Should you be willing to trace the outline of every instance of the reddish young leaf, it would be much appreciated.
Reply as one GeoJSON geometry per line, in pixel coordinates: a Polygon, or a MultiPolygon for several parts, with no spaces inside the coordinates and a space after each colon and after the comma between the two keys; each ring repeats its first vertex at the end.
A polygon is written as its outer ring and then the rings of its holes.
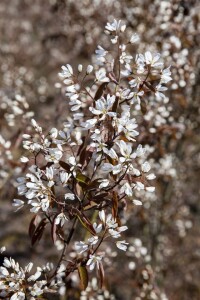
{"type": "Polygon", "coordinates": [[[96,235],[96,233],[91,222],[90,221],[86,216],[77,209],[76,212],[76,214],[79,220],[82,224],[92,235],[96,235]]]}
{"type": "Polygon", "coordinates": [[[113,190],[112,205],[112,214],[114,219],[116,219],[118,214],[118,201],[119,199],[118,194],[114,191],[113,190]]]}
{"type": "Polygon", "coordinates": [[[143,115],[145,115],[147,112],[147,104],[145,100],[143,99],[141,102],[141,110],[143,115]]]}
{"type": "Polygon", "coordinates": [[[115,101],[113,105],[112,110],[114,112],[116,112],[118,107],[119,97],[116,97],[115,101]]]}
{"type": "Polygon", "coordinates": [[[156,91],[154,87],[148,82],[145,81],[144,83],[151,91],[155,93],[156,91]]]}
{"type": "Polygon", "coordinates": [[[104,284],[105,274],[102,262],[99,262],[99,267],[98,272],[100,281],[99,282],[99,287],[101,290],[104,284]]]}
{"type": "Polygon", "coordinates": [[[82,166],[82,170],[84,170],[88,165],[92,157],[94,150],[94,149],[90,147],[90,148],[86,150],[86,149],[85,147],[81,153],[80,158],[80,163],[82,166]]]}
{"type": "Polygon", "coordinates": [[[71,169],[70,165],[63,161],[59,161],[60,166],[65,170],[68,172],[70,172],[70,167],[71,169]]]}
{"type": "Polygon", "coordinates": [[[52,164],[53,166],[53,162],[48,162],[47,164],[39,168],[42,170],[46,170],[46,168],[51,166],[52,164]]]}
{"type": "Polygon", "coordinates": [[[102,96],[104,91],[106,88],[108,84],[108,82],[105,82],[101,84],[97,90],[95,95],[94,99],[97,100],[102,96]]]}
{"type": "Polygon", "coordinates": [[[55,223],[57,215],[56,215],[53,220],[53,222],[51,226],[51,235],[53,243],[55,244],[55,243],[57,239],[57,224],[55,223]]]}
{"type": "Polygon", "coordinates": [[[31,240],[32,247],[37,241],[39,241],[40,240],[43,234],[45,227],[47,223],[47,222],[46,218],[43,218],[40,222],[33,234],[31,240]]]}
{"type": "Polygon", "coordinates": [[[29,225],[29,236],[31,239],[33,235],[40,220],[40,219],[39,215],[36,214],[31,220],[31,221],[29,225]]]}
{"type": "Polygon", "coordinates": [[[78,271],[81,283],[81,286],[84,291],[87,287],[88,285],[88,272],[86,267],[81,265],[79,266],[78,267],[78,271]]]}
{"type": "Polygon", "coordinates": [[[85,143],[86,137],[82,137],[82,143],[79,148],[77,154],[77,156],[79,156],[85,146],[85,143]]]}

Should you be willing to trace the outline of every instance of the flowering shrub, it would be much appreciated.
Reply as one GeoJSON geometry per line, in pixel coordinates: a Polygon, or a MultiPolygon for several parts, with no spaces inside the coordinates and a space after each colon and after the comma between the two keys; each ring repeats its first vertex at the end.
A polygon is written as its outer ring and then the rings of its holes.
{"type": "MultiPolygon", "coordinates": [[[[5,258],[0,271],[0,285],[1,297],[12,299],[36,299],[49,293],[64,294],[68,291],[67,279],[79,273],[79,278],[82,289],[88,291],[87,287],[91,277],[91,273],[96,270],[97,281],[100,288],[104,286],[108,261],[118,259],[112,256],[112,252],[126,251],[131,253],[133,247],[138,256],[147,255],[146,247],[142,247],[141,240],[136,240],[131,243],[124,239],[124,231],[129,231],[125,216],[130,207],[142,206],[144,197],[150,198],[155,189],[153,182],[155,176],[151,169],[151,165],[148,157],[152,150],[145,136],[146,121],[153,119],[150,129],[151,135],[156,132],[157,109],[161,103],[167,103],[164,93],[167,89],[166,85],[171,79],[170,67],[165,68],[161,59],[160,54],[147,51],[143,54],[130,55],[132,49],[136,49],[139,38],[137,34],[126,32],[126,25],[121,21],[114,21],[105,25],[105,33],[110,41],[110,45],[105,48],[98,45],[93,63],[86,66],[79,64],[75,69],[69,64],[63,66],[59,75],[63,82],[63,88],[70,108],[70,112],[61,128],[52,128],[46,134],[35,119],[31,119],[31,127],[27,127],[23,135],[23,147],[26,152],[20,161],[28,168],[26,175],[17,179],[18,198],[13,200],[13,206],[18,210],[28,206],[33,216],[30,222],[29,231],[32,247],[41,240],[45,232],[51,232],[52,241],[61,253],[56,266],[49,263],[43,267],[38,267],[35,273],[31,274],[32,262],[22,269],[14,259],[5,258]],[[155,109],[150,111],[151,106],[155,109]]],[[[151,272],[148,266],[144,273],[147,279],[151,272]]],[[[157,295],[155,291],[151,289],[146,292],[157,295]]],[[[135,267],[132,262],[130,269],[135,267]]]]}

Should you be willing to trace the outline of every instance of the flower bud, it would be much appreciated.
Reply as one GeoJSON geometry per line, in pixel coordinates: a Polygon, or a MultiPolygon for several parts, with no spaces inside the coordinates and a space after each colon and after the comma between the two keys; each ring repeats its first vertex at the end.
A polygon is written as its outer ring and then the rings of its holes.
{"type": "Polygon", "coordinates": [[[78,72],[81,73],[83,69],[83,65],[81,64],[79,64],[78,67],[78,72]]]}

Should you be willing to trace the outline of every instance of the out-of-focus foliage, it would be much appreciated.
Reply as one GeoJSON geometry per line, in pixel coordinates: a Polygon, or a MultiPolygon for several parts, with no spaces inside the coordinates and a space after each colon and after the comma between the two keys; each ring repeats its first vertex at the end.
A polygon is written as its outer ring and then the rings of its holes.
{"type": "Polygon", "coordinates": [[[93,61],[96,45],[108,46],[108,40],[103,32],[106,22],[121,18],[127,25],[127,29],[140,35],[140,42],[131,48],[131,55],[148,51],[160,53],[167,67],[171,64],[172,80],[165,105],[150,106],[142,124],[144,130],[140,142],[149,144],[150,158],[157,178],[155,195],[142,198],[143,206],[126,211],[126,216],[129,227],[128,235],[131,245],[125,255],[118,256],[114,263],[107,262],[105,291],[99,293],[95,279],[92,280],[86,292],[82,292],[81,298],[78,276],[72,277],[68,283],[68,299],[160,299],[184,300],[200,298],[199,280],[200,274],[200,266],[199,262],[200,230],[199,180],[200,174],[200,143],[199,132],[200,125],[199,96],[200,92],[199,37],[199,4],[197,0],[186,1],[182,0],[161,1],[139,0],[124,1],[100,0],[93,1],[55,0],[34,1],[28,0],[5,0],[0,2],[0,64],[1,68],[0,107],[0,188],[1,202],[0,223],[1,227],[0,236],[1,245],[6,245],[9,254],[24,265],[33,259],[38,266],[48,261],[57,262],[57,254],[47,235],[37,246],[30,250],[30,246],[27,236],[27,229],[31,216],[20,211],[13,214],[12,199],[16,197],[16,180],[25,170],[19,159],[25,153],[22,147],[22,136],[25,128],[30,129],[30,119],[34,116],[47,133],[51,127],[58,126],[67,120],[69,113],[66,98],[55,83],[59,81],[57,74],[62,64],[70,63],[73,67],[80,63],[85,66],[93,61]],[[97,298],[98,293],[104,294],[103,298],[97,298]],[[157,109],[156,117],[150,112],[157,109]]]}

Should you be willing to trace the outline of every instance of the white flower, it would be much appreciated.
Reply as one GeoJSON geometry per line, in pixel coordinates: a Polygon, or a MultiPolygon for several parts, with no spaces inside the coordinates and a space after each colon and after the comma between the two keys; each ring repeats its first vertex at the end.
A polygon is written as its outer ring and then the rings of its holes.
{"type": "Polygon", "coordinates": [[[21,162],[26,163],[29,161],[29,158],[28,158],[24,156],[23,155],[20,159],[21,162]]]}
{"type": "Polygon", "coordinates": [[[98,239],[98,236],[92,236],[92,237],[88,239],[88,242],[90,245],[91,246],[95,245],[98,241],[99,237],[98,239]]]}
{"type": "Polygon", "coordinates": [[[31,262],[29,263],[27,263],[29,264],[25,266],[24,271],[26,273],[30,273],[31,269],[32,271],[33,263],[31,262]]]}
{"type": "Polygon", "coordinates": [[[0,253],[2,253],[6,251],[6,247],[4,246],[0,248],[0,253]]]}
{"type": "Polygon", "coordinates": [[[138,102],[139,106],[141,103],[141,99],[140,98],[144,95],[144,91],[139,91],[141,92],[134,92],[133,94],[133,98],[130,103],[133,104],[134,102],[134,100],[138,102]]]}
{"type": "Polygon", "coordinates": [[[128,111],[125,115],[124,113],[121,118],[115,119],[114,119],[113,123],[116,123],[117,128],[117,132],[120,133],[123,131],[125,135],[126,138],[131,141],[135,141],[134,137],[135,138],[138,134],[139,136],[139,132],[135,130],[138,126],[136,123],[136,121],[133,117],[133,119],[128,118],[130,117],[130,113],[128,111]]]}
{"type": "Polygon", "coordinates": [[[13,199],[12,207],[13,206],[17,207],[17,210],[21,209],[24,205],[24,201],[23,201],[19,199],[13,199]]]}
{"type": "Polygon", "coordinates": [[[66,185],[67,182],[71,176],[71,174],[64,171],[61,171],[59,175],[60,175],[60,178],[62,185],[66,185]]]}
{"type": "Polygon", "coordinates": [[[167,83],[172,80],[171,74],[170,67],[167,68],[162,70],[161,76],[161,80],[160,83],[167,83]]]}
{"type": "Polygon", "coordinates": [[[96,76],[96,80],[99,82],[108,82],[111,80],[106,76],[106,72],[105,69],[101,68],[103,69],[98,69],[100,70],[96,71],[95,76],[96,76]]]}
{"type": "Polygon", "coordinates": [[[92,128],[97,123],[97,119],[95,118],[93,119],[89,119],[85,122],[83,122],[82,121],[81,126],[85,128],[82,129],[88,130],[92,128]]]}
{"type": "MultiPolygon", "coordinates": [[[[111,32],[114,32],[120,28],[120,26],[121,20],[117,21],[118,20],[114,19],[113,23],[109,23],[109,21],[105,27],[105,29],[111,32]]],[[[123,24],[122,26],[124,26],[123,24]]]]}
{"type": "Polygon", "coordinates": [[[61,158],[63,154],[62,151],[57,148],[50,148],[48,149],[48,153],[49,154],[45,155],[45,159],[50,162],[58,163],[61,158]]]}
{"type": "Polygon", "coordinates": [[[65,66],[60,67],[62,68],[62,72],[60,73],[59,74],[60,77],[64,78],[68,78],[72,76],[73,74],[73,70],[71,66],[71,65],[68,64],[65,66]]]}
{"type": "MultiPolygon", "coordinates": [[[[115,230],[120,228],[119,226],[118,228],[118,223],[116,223],[116,221],[111,214],[108,214],[105,221],[106,226],[110,229],[115,229],[115,230]]],[[[127,226],[123,227],[123,226],[121,227],[123,232],[123,229],[126,230],[125,227],[127,226]]]]}
{"type": "Polygon", "coordinates": [[[106,223],[109,228],[109,230],[108,230],[110,234],[113,238],[117,238],[121,237],[121,232],[122,232],[128,229],[128,228],[129,227],[125,226],[118,227],[118,225],[112,217],[111,220],[107,220],[106,223]]]}
{"type": "Polygon", "coordinates": [[[121,237],[120,231],[119,233],[118,231],[111,228],[108,230],[110,235],[114,238],[116,239],[120,237],[121,237]]]}
{"type": "Polygon", "coordinates": [[[35,281],[40,277],[42,273],[42,269],[39,267],[37,267],[37,269],[36,273],[28,278],[28,281],[35,281]]]}
{"type": "Polygon", "coordinates": [[[126,64],[125,66],[125,70],[122,70],[121,73],[122,76],[127,77],[131,74],[132,74],[132,70],[130,64],[126,64]]]}
{"type": "Polygon", "coordinates": [[[93,66],[92,65],[88,65],[87,67],[86,74],[90,74],[93,70],[93,66]]]}
{"type": "Polygon", "coordinates": [[[142,202],[139,200],[134,199],[132,202],[134,202],[132,203],[138,206],[142,205],[142,202]]]}
{"type": "Polygon", "coordinates": [[[47,167],[45,172],[46,174],[46,176],[49,182],[48,181],[48,186],[51,187],[54,185],[53,177],[54,175],[54,171],[53,167],[48,167],[50,168],[47,167]]]}
{"type": "Polygon", "coordinates": [[[122,166],[121,164],[115,165],[109,164],[111,163],[105,163],[101,166],[103,167],[101,168],[103,172],[108,173],[112,172],[113,174],[117,174],[121,172],[122,170],[122,166]]]}
{"type": "Polygon", "coordinates": [[[163,63],[162,62],[158,62],[160,58],[160,54],[158,53],[157,53],[154,55],[152,55],[150,51],[147,51],[145,54],[145,60],[147,65],[151,65],[151,67],[158,68],[162,67],[163,65],[163,63]]]}
{"type": "Polygon", "coordinates": [[[141,146],[143,145],[139,144],[137,148],[135,154],[136,152],[136,157],[140,157],[144,155],[146,151],[146,149],[141,146]]]}
{"type": "Polygon", "coordinates": [[[50,135],[52,139],[53,139],[57,138],[58,132],[59,131],[55,128],[52,128],[49,132],[50,135]]]}
{"type": "Polygon", "coordinates": [[[8,270],[4,267],[0,267],[0,274],[4,276],[9,276],[9,274],[8,270]]]}
{"type": "Polygon", "coordinates": [[[76,160],[74,156],[72,156],[68,158],[69,163],[73,166],[76,166],[76,160]]]}
{"type": "Polygon", "coordinates": [[[28,134],[24,134],[21,136],[25,139],[30,139],[31,137],[32,136],[28,134]]]}
{"type": "Polygon", "coordinates": [[[65,195],[65,199],[68,200],[75,200],[75,195],[71,193],[66,193],[65,195]]]}
{"type": "Polygon", "coordinates": [[[75,242],[75,243],[74,247],[76,251],[80,254],[81,254],[86,251],[89,247],[87,244],[81,241],[79,242],[75,242]]]}
{"type": "Polygon", "coordinates": [[[97,62],[98,60],[100,63],[104,63],[105,61],[105,57],[108,52],[109,51],[107,51],[100,46],[98,44],[97,50],[95,50],[97,62]]]}
{"type": "Polygon", "coordinates": [[[126,24],[122,25],[121,26],[120,31],[123,32],[124,32],[126,28],[126,24]]]}
{"type": "Polygon", "coordinates": [[[144,73],[145,69],[145,56],[144,58],[143,54],[137,54],[135,59],[137,66],[137,73],[141,74],[144,73]]]}
{"type": "Polygon", "coordinates": [[[112,107],[115,101],[115,95],[111,96],[108,94],[106,99],[103,97],[95,102],[95,104],[96,108],[90,107],[89,109],[93,114],[98,115],[102,115],[102,118],[101,116],[100,120],[104,120],[107,114],[108,115],[113,117],[117,114],[114,112],[109,112],[109,111],[112,107]]]}
{"type": "Polygon", "coordinates": [[[135,189],[139,191],[142,190],[144,190],[144,184],[141,182],[137,181],[135,185],[134,186],[135,189]]]}
{"type": "Polygon", "coordinates": [[[136,43],[138,42],[140,38],[139,38],[138,34],[135,33],[131,36],[130,41],[131,44],[136,43]]]}
{"type": "Polygon", "coordinates": [[[127,63],[128,65],[131,61],[133,57],[130,55],[129,55],[124,51],[122,51],[122,53],[120,57],[120,63],[122,64],[127,63]]]}
{"type": "Polygon", "coordinates": [[[28,204],[32,205],[34,207],[30,209],[30,211],[36,213],[41,209],[46,212],[48,210],[50,203],[49,201],[51,200],[47,197],[49,196],[46,197],[46,195],[43,199],[42,198],[40,202],[38,199],[30,200],[29,199],[28,204]]]}
{"type": "Polygon", "coordinates": [[[120,157],[120,162],[122,163],[126,161],[128,161],[133,158],[135,158],[135,154],[133,153],[132,152],[132,148],[130,143],[127,143],[122,140],[121,140],[117,142],[118,147],[120,148],[120,151],[123,157],[120,157]]]}
{"type": "Polygon", "coordinates": [[[156,87],[156,91],[155,95],[158,100],[166,99],[165,98],[165,96],[162,92],[167,90],[167,87],[165,87],[160,84],[159,83],[156,87]]]}
{"type": "Polygon", "coordinates": [[[124,193],[128,196],[131,197],[133,194],[133,190],[129,183],[127,182],[121,187],[120,192],[120,193],[124,193]]]}
{"type": "Polygon", "coordinates": [[[148,175],[145,177],[149,180],[154,180],[156,178],[155,174],[152,173],[148,175]]]}
{"type": "MultiPolygon", "coordinates": [[[[113,159],[118,159],[118,158],[117,154],[113,148],[109,149],[106,148],[106,147],[102,147],[104,148],[102,149],[105,154],[106,154],[113,159]]],[[[105,145],[104,143],[103,145],[105,145]]]]}
{"type": "Polygon", "coordinates": [[[149,192],[154,192],[155,191],[155,187],[151,186],[150,187],[146,187],[146,190],[149,192]]]}
{"type": "Polygon", "coordinates": [[[112,44],[116,44],[118,40],[118,36],[115,36],[115,37],[111,39],[112,44]]]}
{"type": "Polygon", "coordinates": [[[100,184],[99,187],[100,189],[108,186],[109,184],[109,180],[107,179],[102,179],[100,184]]]}
{"type": "Polygon", "coordinates": [[[42,129],[37,123],[34,119],[31,119],[31,123],[34,128],[36,132],[42,133],[42,129]]]}
{"type": "Polygon", "coordinates": [[[149,163],[147,162],[146,162],[142,164],[142,171],[145,172],[145,173],[150,171],[151,167],[149,163]]]}
{"type": "Polygon", "coordinates": [[[98,270],[99,268],[100,263],[102,259],[102,258],[101,256],[91,255],[90,253],[89,260],[87,261],[87,265],[88,265],[90,270],[93,270],[95,267],[96,266],[98,270]]]}
{"type": "Polygon", "coordinates": [[[17,292],[11,296],[10,300],[24,300],[25,298],[25,293],[20,291],[18,292],[17,292]]]}
{"type": "Polygon", "coordinates": [[[67,218],[64,213],[60,213],[60,214],[56,216],[55,223],[57,225],[61,224],[59,225],[62,227],[68,219],[67,218]]]}
{"type": "Polygon", "coordinates": [[[11,267],[11,263],[9,259],[5,257],[4,260],[3,265],[5,266],[3,267],[10,268],[11,267]]]}
{"type": "Polygon", "coordinates": [[[100,233],[102,230],[102,224],[98,224],[98,226],[96,222],[94,224],[93,222],[93,227],[96,233],[100,233]]]}
{"type": "Polygon", "coordinates": [[[124,240],[122,241],[117,241],[116,244],[117,248],[121,250],[126,251],[127,249],[127,245],[130,243],[128,243],[124,240]]]}
{"type": "Polygon", "coordinates": [[[103,223],[105,226],[106,219],[105,212],[106,211],[102,210],[100,211],[99,212],[99,217],[100,219],[103,223]]]}

